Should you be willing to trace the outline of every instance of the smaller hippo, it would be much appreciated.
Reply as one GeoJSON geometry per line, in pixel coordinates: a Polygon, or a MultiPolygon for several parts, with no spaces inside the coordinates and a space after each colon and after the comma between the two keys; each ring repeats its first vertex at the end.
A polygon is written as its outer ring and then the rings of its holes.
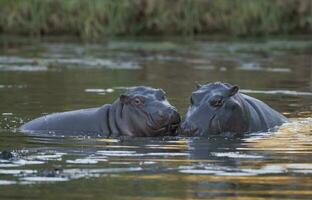
{"type": "Polygon", "coordinates": [[[191,100],[191,104],[188,109],[185,120],[181,126],[181,134],[189,136],[202,136],[210,134],[229,133],[248,133],[253,132],[266,131],[271,128],[278,126],[288,121],[288,119],[273,109],[263,102],[259,100],[239,92],[239,86],[233,86],[227,83],[216,82],[204,85],[198,85],[197,90],[192,93],[191,100]]]}
{"type": "Polygon", "coordinates": [[[133,87],[129,89],[114,102],[111,104],[106,104],[100,107],[50,114],[33,120],[25,124],[20,128],[21,132],[36,134],[50,135],[73,136],[81,135],[86,136],[102,136],[106,137],[113,136],[157,136],[175,134],[180,122],[180,116],[175,108],[166,100],[165,92],[161,89],[157,89],[149,87],[139,86],[141,87],[133,87]]]}

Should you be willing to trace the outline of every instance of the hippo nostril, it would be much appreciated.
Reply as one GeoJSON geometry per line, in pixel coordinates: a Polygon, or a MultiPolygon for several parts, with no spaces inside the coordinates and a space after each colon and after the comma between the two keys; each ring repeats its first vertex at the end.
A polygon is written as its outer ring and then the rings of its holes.
{"type": "Polygon", "coordinates": [[[192,130],[192,135],[195,136],[202,136],[202,129],[201,129],[198,127],[196,127],[196,128],[192,130]]]}
{"type": "Polygon", "coordinates": [[[198,133],[199,128],[192,124],[190,128],[190,135],[193,136],[197,136],[197,131],[198,133]]]}
{"type": "Polygon", "coordinates": [[[198,134],[199,129],[195,124],[191,123],[192,124],[184,122],[181,126],[181,127],[180,131],[182,135],[189,136],[194,136],[198,134]]]}
{"type": "Polygon", "coordinates": [[[177,109],[172,109],[171,107],[167,107],[167,109],[163,110],[158,110],[157,113],[160,118],[161,119],[162,119],[164,123],[174,124],[177,125],[175,124],[180,124],[181,120],[180,114],[175,110],[177,109]]]}
{"type": "Polygon", "coordinates": [[[181,127],[183,128],[181,129],[188,130],[189,128],[189,124],[185,122],[183,123],[182,123],[181,127]]]}
{"type": "Polygon", "coordinates": [[[198,127],[197,127],[193,124],[192,123],[190,128],[191,132],[196,132],[198,129],[198,127]]]}

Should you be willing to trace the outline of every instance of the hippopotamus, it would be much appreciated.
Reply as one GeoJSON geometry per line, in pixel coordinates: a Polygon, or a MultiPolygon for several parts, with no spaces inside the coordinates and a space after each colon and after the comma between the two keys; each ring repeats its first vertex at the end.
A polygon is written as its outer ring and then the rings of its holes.
{"type": "Polygon", "coordinates": [[[253,132],[266,131],[276,126],[278,126],[288,121],[288,119],[273,109],[263,102],[257,99],[239,92],[239,87],[228,83],[215,82],[210,84],[202,85],[198,84],[197,90],[193,92],[190,99],[191,103],[186,114],[185,119],[180,128],[181,130],[181,135],[194,136],[203,136],[211,134],[230,133],[249,133],[253,132]]]}
{"type": "Polygon", "coordinates": [[[149,137],[175,134],[176,130],[179,126],[180,118],[176,108],[169,103],[163,90],[150,87],[139,86],[130,88],[116,100],[111,104],[106,104],[100,107],[76,110],[72,111],[51,114],[37,118],[27,123],[20,127],[20,132],[35,134],[44,134],[60,136],[90,136],[103,137],[126,136],[145,136],[149,137]]]}

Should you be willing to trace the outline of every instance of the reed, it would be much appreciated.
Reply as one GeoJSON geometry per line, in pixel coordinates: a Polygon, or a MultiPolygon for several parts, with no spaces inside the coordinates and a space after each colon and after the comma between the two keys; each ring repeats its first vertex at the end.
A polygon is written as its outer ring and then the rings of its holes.
{"type": "Polygon", "coordinates": [[[125,35],[196,35],[200,34],[249,35],[292,34],[308,34],[312,32],[312,0],[208,0],[177,0],[173,1],[163,0],[0,0],[0,34],[6,34],[29,35],[35,36],[48,35],[77,35],[84,38],[91,39],[97,39],[108,36],[125,35]]]}

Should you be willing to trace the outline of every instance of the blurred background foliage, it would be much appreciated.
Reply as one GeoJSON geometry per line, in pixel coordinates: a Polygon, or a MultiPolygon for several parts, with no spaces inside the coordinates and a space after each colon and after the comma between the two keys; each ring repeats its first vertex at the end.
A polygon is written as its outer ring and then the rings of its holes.
{"type": "Polygon", "coordinates": [[[284,34],[308,34],[312,32],[312,0],[177,0],[173,1],[165,0],[0,0],[0,33],[5,34],[28,35],[36,36],[49,35],[77,35],[80,37],[88,39],[96,39],[107,36],[126,35],[197,35],[218,34],[238,36],[251,35],[256,36],[261,35],[284,34]]]}

